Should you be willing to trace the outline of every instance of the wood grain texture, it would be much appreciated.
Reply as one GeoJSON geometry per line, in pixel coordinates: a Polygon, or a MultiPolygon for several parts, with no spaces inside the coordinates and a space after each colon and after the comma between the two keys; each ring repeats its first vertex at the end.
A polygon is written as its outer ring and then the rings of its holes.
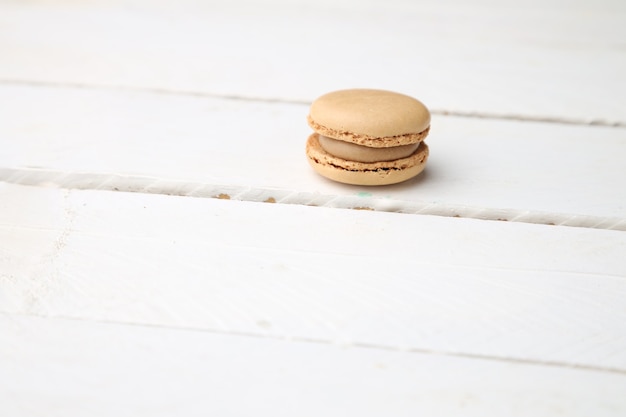
{"type": "Polygon", "coordinates": [[[11,401],[0,401],[0,414],[25,417],[38,416],[168,416],[174,414],[193,416],[217,415],[330,416],[413,416],[417,415],[442,416],[458,415],[471,416],[497,415],[542,417],[556,415],[618,417],[626,411],[626,379],[623,375],[419,354],[215,334],[208,332],[56,319],[46,319],[0,314],[0,368],[0,392],[11,401]]]}
{"type": "Polygon", "coordinates": [[[562,0],[540,1],[424,1],[417,3],[397,0],[381,2],[341,1],[253,1],[209,2],[190,0],[177,2],[157,1],[76,2],[60,1],[1,2],[0,79],[182,91],[307,102],[328,91],[351,87],[387,88],[415,96],[439,112],[561,120],[584,123],[625,124],[626,58],[624,47],[626,7],[622,1],[608,0],[589,4],[562,0]]]}
{"type": "Polygon", "coordinates": [[[4,184],[0,190],[0,257],[1,312],[209,330],[227,333],[260,335],[279,339],[314,340],[319,342],[478,357],[626,372],[626,314],[623,301],[626,290],[626,267],[622,259],[626,246],[626,234],[620,232],[309,207],[97,191],[66,191],[4,184]]]}
{"type": "Polygon", "coordinates": [[[13,86],[1,86],[0,94],[13,99],[0,101],[0,111],[5,117],[0,127],[0,179],[25,184],[53,183],[70,188],[102,188],[200,196],[226,194],[235,199],[323,205],[331,207],[365,207],[385,211],[395,211],[590,227],[626,229],[626,193],[622,191],[626,170],[622,156],[626,154],[626,130],[621,129],[435,116],[432,123],[432,132],[427,139],[431,153],[425,172],[409,182],[388,187],[357,187],[334,183],[316,175],[308,165],[304,153],[304,145],[310,131],[305,121],[308,107],[304,105],[165,95],[132,92],[13,86]]]}
{"type": "Polygon", "coordinates": [[[0,416],[186,415],[462,416],[623,416],[626,412],[626,195],[623,191],[626,150],[626,3],[613,0],[585,3],[562,0],[494,1],[235,0],[230,2],[125,0],[78,2],[71,0],[0,0],[0,416]],[[409,183],[377,189],[337,185],[316,176],[304,160],[307,104],[318,95],[350,86],[391,89],[420,98],[434,111],[430,159],[425,173],[409,183]]]}

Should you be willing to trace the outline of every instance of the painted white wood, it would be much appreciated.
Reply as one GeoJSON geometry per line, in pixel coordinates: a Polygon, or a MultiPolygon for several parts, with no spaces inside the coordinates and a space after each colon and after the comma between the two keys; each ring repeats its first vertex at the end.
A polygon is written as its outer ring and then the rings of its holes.
{"type": "Polygon", "coordinates": [[[617,416],[626,413],[626,234],[612,229],[625,230],[626,82],[626,3],[608,0],[586,3],[561,0],[513,2],[304,0],[230,1],[4,1],[0,1],[0,182],[0,257],[0,415],[312,415],[617,416]],[[308,168],[303,153],[307,102],[326,91],[355,86],[386,88],[417,96],[435,111],[427,172],[410,183],[377,189],[343,186],[320,179],[308,168]],[[584,226],[575,228],[475,220],[483,218],[584,226]],[[160,195],[229,196],[233,201],[160,195]],[[386,211],[473,217],[464,219],[392,213],[386,211]],[[500,120],[496,118],[552,120],[563,124],[500,120]],[[340,210],[336,207],[373,208],[384,212],[340,210]],[[488,118],[449,117],[444,113],[488,118]]]}
{"type": "Polygon", "coordinates": [[[425,172],[412,181],[389,187],[357,187],[334,183],[315,174],[306,161],[303,145],[311,131],[305,120],[309,106],[303,105],[150,94],[146,93],[15,86],[0,86],[0,95],[11,100],[0,100],[0,148],[0,179],[33,184],[48,182],[69,187],[143,190],[156,193],[210,195],[228,194],[231,198],[263,201],[270,198],[279,202],[346,207],[366,207],[388,211],[418,212],[558,224],[562,223],[592,227],[599,224],[609,228],[626,229],[626,193],[622,184],[626,174],[626,129],[434,116],[429,143],[431,155],[425,172]]]}
{"type": "Polygon", "coordinates": [[[587,122],[626,123],[626,55],[622,41],[626,36],[626,3],[616,0],[594,2],[548,1],[405,1],[248,1],[210,2],[191,0],[173,2],[153,0],[80,2],[60,1],[32,2],[3,1],[0,5],[0,57],[0,79],[156,89],[308,101],[325,92],[355,86],[386,88],[414,95],[438,111],[508,115],[587,122]]]}
{"type": "Polygon", "coordinates": [[[387,349],[427,351],[603,369],[626,372],[626,312],[623,307],[626,290],[626,234],[622,232],[312,207],[99,191],[72,191],[3,184],[0,189],[0,312],[188,328],[269,336],[280,339],[313,340],[350,346],[375,346],[387,349]]]}
{"type": "Polygon", "coordinates": [[[46,319],[0,314],[0,369],[1,415],[22,416],[168,416],[175,415],[198,416],[214,415],[229,416],[259,415],[286,416],[416,416],[476,416],[495,415],[518,416],[622,416],[626,410],[626,376],[601,372],[498,362],[445,356],[380,350],[217,334],[208,332],[56,319],[46,319]]]}

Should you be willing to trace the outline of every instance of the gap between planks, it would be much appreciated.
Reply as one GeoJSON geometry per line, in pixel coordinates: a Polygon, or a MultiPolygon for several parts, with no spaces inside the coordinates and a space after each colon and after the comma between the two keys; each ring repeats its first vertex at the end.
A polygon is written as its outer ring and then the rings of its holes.
{"type": "Polygon", "coordinates": [[[392,200],[375,197],[321,194],[314,192],[233,185],[224,185],[156,178],[147,176],[131,176],[127,175],[72,172],[33,168],[21,169],[0,169],[0,181],[19,185],[53,187],[68,189],[113,191],[201,198],[214,198],[240,201],[290,204],[334,208],[378,211],[407,214],[430,215],[445,217],[498,221],[504,221],[559,226],[577,227],[621,231],[626,231],[626,218],[614,218],[576,214],[543,212],[508,208],[482,208],[460,205],[404,200],[392,200]]]}
{"type": "MultiPolygon", "coordinates": [[[[173,95],[193,97],[204,97],[217,99],[251,101],[271,103],[281,103],[299,105],[309,105],[311,101],[282,98],[274,98],[250,97],[235,95],[215,94],[207,92],[178,90],[159,88],[135,87],[116,85],[103,85],[62,82],[54,82],[11,79],[0,79],[0,84],[50,88],[71,89],[85,89],[113,91],[139,92],[160,95],[173,95]]],[[[584,120],[572,118],[532,115],[503,114],[487,112],[473,112],[453,110],[430,109],[431,113],[435,115],[471,118],[518,121],[587,126],[595,126],[619,128],[626,128],[626,122],[613,120],[595,119],[584,120]]]]}
{"type": "Polygon", "coordinates": [[[626,369],[565,362],[540,360],[490,355],[411,347],[407,347],[361,342],[339,343],[324,339],[294,336],[284,337],[278,335],[264,334],[240,331],[226,331],[188,326],[173,326],[161,324],[124,322],[124,321],[63,316],[47,316],[35,314],[12,313],[0,312],[0,315],[8,316],[13,315],[25,317],[34,317],[50,319],[98,323],[111,325],[132,326],[187,332],[211,333],[219,335],[283,341],[324,345],[333,345],[343,348],[371,349],[392,352],[462,358],[478,360],[520,364],[532,366],[547,366],[555,368],[562,368],[586,371],[626,375],[626,369]]]}

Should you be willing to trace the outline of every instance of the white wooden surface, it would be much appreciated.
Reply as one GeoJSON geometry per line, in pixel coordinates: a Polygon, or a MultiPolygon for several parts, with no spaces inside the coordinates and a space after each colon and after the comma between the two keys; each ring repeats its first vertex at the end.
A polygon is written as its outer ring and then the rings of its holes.
{"type": "Polygon", "coordinates": [[[62,191],[6,185],[2,193],[12,203],[4,208],[0,235],[7,244],[0,248],[14,263],[4,270],[4,307],[7,312],[204,329],[225,332],[266,335],[286,339],[311,339],[332,343],[430,351],[626,370],[626,313],[624,309],[626,233],[593,229],[534,226],[471,220],[231,201],[95,191],[62,191]],[[547,309],[541,316],[534,315],[537,308],[547,309]],[[310,230],[301,226],[303,222],[316,225],[310,230]]]}
{"type": "Polygon", "coordinates": [[[172,2],[142,0],[86,3],[59,1],[0,1],[0,343],[0,415],[36,416],[129,415],[419,415],[622,416],[626,411],[626,106],[626,7],[619,1],[576,3],[561,1],[523,2],[294,1],[172,2]],[[388,88],[417,96],[434,110],[430,160],[425,174],[405,184],[380,188],[346,187],[321,179],[308,168],[303,153],[308,102],[328,90],[357,86],[388,88]]]}
{"type": "Polygon", "coordinates": [[[8,141],[9,151],[0,155],[3,177],[18,183],[34,184],[48,182],[70,187],[116,189],[187,195],[228,195],[235,199],[264,201],[269,198],[285,203],[326,205],[332,207],[366,207],[389,211],[416,212],[552,224],[565,224],[626,230],[624,214],[626,166],[622,159],[611,155],[626,155],[626,130],[614,128],[435,116],[429,145],[432,149],[427,172],[404,184],[380,188],[347,186],[318,178],[306,163],[303,144],[310,132],[305,120],[308,108],[304,105],[130,92],[11,86],[0,86],[2,94],[13,99],[3,101],[0,110],[7,120],[0,126],[0,135],[8,141]]]}
{"type": "Polygon", "coordinates": [[[109,416],[164,415],[239,415],[306,416],[355,414],[412,416],[422,413],[435,416],[461,415],[483,416],[488,412],[498,415],[570,416],[609,415],[619,416],[624,407],[624,375],[565,368],[549,367],[375,349],[352,349],[325,344],[236,336],[159,327],[135,326],[89,321],[0,315],[0,323],[6,331],[0,333],[0,352],[6,360],[0,380],[5,399],[1,406],[4,415],[39,415],[54,416],[77,415],[109,416]]]}
{"type": "Polygon", "coordinates": [[[626,119],[622,97],[626,95],[623,35],[626,5],[620,0],[600,0],[592,4],[562,0],[495,1],[491,0],[364,1],[256,0],[217,1],[187,0],[175,2],[135,0],[93,1],[86,4],[67,0],[22,2],[5,0],[2,9],[2,35],[0,50],[3,60],[0,79],[30,82],[121,87],[302,101],[306,102],[325,91],[352,86],[373,86],[411,93],[438,111],[520,116],[625,125],[626,119]]]}

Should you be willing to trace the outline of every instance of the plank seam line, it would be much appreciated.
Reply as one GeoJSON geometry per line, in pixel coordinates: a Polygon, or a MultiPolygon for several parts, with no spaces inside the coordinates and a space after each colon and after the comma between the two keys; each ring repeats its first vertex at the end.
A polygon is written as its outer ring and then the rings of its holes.
{"type": "MultiPolygon", "coordinates": [[[[301,105],[310,105],[310,101],[284,98],[273,98],[214,93],[200,91],[182,90],[154,87],[135,87],[120,85],[92,84],[85,83],[63,82],[11,79],[0,79],[0,84],[63,89],[73,89],[145,93],[150,94],[194,97],[256,102],[301,105]]],[[[580,119],[563,117],[498,113],[481,111],[477,112],[458,110],[447,110],[430,108],[432,115],[498,120],[524,122],[529,122],[572,125],[618,128],[626,128],[626,121],[598,119],[580,119]]]]}
{"type": "Polygon", "coordinates": [[[214,198],[241,201],[300,205],[332,208],[377,211],[406,214],[430,215],[442,217],[465,218],[493,221],[506,221],[533,224],[576,227],[620,231],[626,231],[626,219],[577,214],[557,213],[515,209],[479,208],[470,206],[406,200],[394,200],[377,197],[353,195],[330,195],[313,192],[257,187],[212,184],[177,180],[162,179],[146,176],[138,176],[60,171],[36,168],[20,169],[12,169],[0,168],[0,181],[21,185],[82,190],[95,190],[203,198],[214,198]]]}
{"type": "Polygon", "coordinates": [[[14,315],[25,317],[35,317],[45,319],[52,319],[103,324],[108,325],[119,325],[187,332],[206,333],[225,336],[231,336],[322,345],[335,346],[343,348],[354,348],[413,354],[430,355],[517,364],[535,366],[543,366],[555,368],[606,373],[622,375],[626,376],[626,369],[604,366],[565,362],[553,360],[540,360],[536,359],[490,355],[484,354],[411,347],[395,346],[375,343],[359,342],[337,342],[327,339],[298,336],[283,336],[275,334],[264,334],[251,332],[205,328],[194,326],[177,326],[155,323],[139,323],[108,319],[74,317],[61,315],[47,316],[41,314],[0,312],[0,314],[7,316],[14,315]]]}

